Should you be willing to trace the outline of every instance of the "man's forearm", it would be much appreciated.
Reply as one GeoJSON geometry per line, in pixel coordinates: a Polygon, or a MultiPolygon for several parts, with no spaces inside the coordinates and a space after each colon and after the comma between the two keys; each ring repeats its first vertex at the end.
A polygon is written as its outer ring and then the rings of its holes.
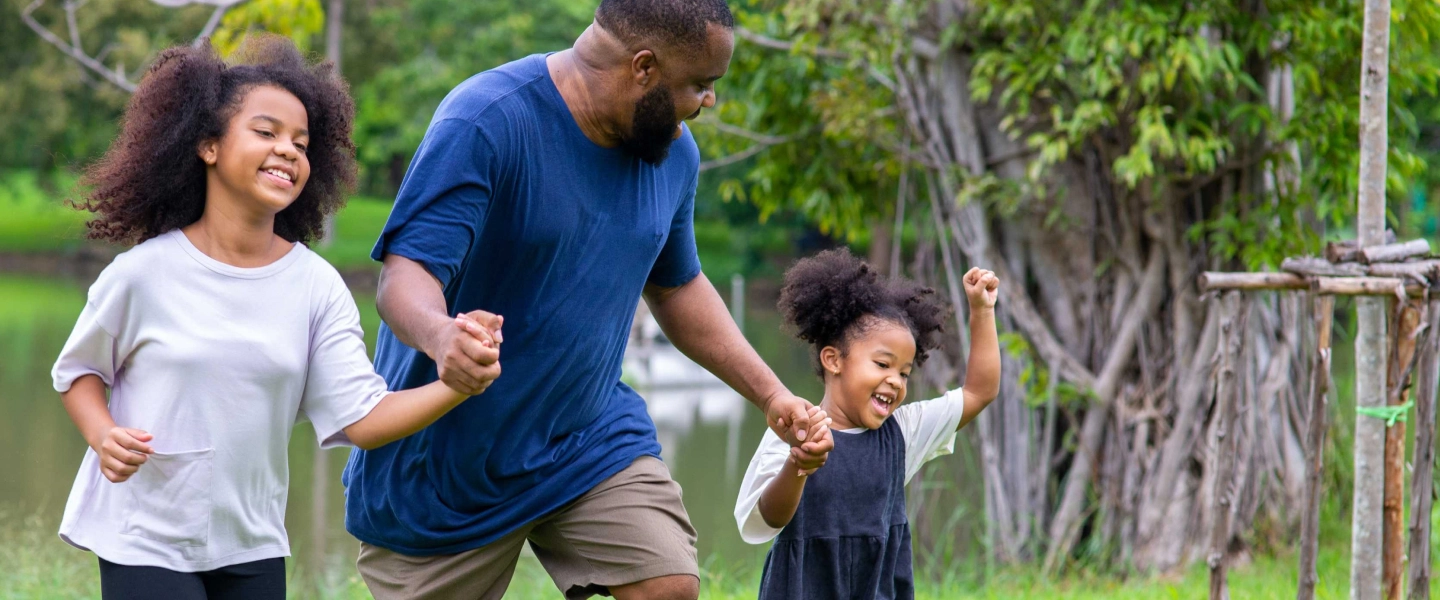
{"type": "Polygon", "coordinates": [[[647,288],[646,298],[652,313],[670,341],[684,354],[714,374],[748,400],[763,409],[770,398],[788,391],[776,375],[764,362],[740,332],[719,294],[702,273],[691,281],[677,288],[647,288]]]}
{"type": "Polygon", "coordinates": [[[392,254],[385,257],[378,285],[376,303],[378,313],[400,341],[405,344],[435,358],[436,350],[431,346],[441,328],[453,326],[439,282],[418,262],[392,254]]]}

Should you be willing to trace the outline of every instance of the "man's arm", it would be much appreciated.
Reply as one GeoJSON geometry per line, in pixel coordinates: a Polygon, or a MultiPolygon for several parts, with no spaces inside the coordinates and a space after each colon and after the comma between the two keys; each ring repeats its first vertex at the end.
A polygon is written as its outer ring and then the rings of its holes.
{"type": "Polygon", "coordinates": [[[794,446],[805,440],[810,424],[807,413],[810,403],[791,394],[774,373],[761,359],[741,333],[718,293],[703,272],[687,283],[671,288],[646,285],[645,298],[662,331],[681,352],[711,372],[765,413],[768,425],[783,439],[794,446]]]}
{"type": "MultiPolygon", "coordinates": [[[[396,254],[387,254],[384,259],[377,292],[376,304],[379,314],[401,342],[426,354],[436,363],[441,381],[455,390],[471,395],[481,394],[501,372],[495,348],[486,348],[482,340],[456,327],[454,318],[449,315],[442,287],[437,279],[420,263],[396,254]]],[[[496,345],[503,341],[500,330],[503,321],[500,317],[483,311],[467,313],[474,321],[490,329],[496,345]]]]}

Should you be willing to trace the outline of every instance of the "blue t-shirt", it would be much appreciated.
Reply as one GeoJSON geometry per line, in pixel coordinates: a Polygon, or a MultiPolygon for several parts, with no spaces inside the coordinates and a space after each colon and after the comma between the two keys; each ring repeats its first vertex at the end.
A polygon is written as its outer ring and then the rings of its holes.
{"type": "MultiPolygon", "coordinates": [[[[643,455],[658,456],[660,448],[643,400],[620,380],[622,360],[638,301],[646,283],[675,288],[700,274],[691,221],[700,154],[687,128],[663,164],[652,166],[617,148],[601,148],[583,134],[549,75],[544,55],[534,55],[479,74],[458,85],[440,105],[411,164],[372,258],[394,253],[422,263],[441,282],[450,314],[480,309],[504,316],[503,373],[482,395],[470,399],[421,432],[375,450],[353,451],[345,472],[347,529],[361,541],[411,555],[452,554],[480,547],[572,501],[643,455]]],[[[379,330],[375,364],[393,390],[413,388],[437,380],[436,364],[424,354],[401,343],[386,325],[379,330]]]]}

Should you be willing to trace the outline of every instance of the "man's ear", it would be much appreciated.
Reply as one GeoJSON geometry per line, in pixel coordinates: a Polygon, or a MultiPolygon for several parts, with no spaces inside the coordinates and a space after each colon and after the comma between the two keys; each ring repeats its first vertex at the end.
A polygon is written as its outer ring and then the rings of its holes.
{"type": "Polygon", "coordinates": [[[197,147],[197,154],[206,165],[212,166],[216,164],[218,155],[218,140],[205,140],[197,147]]]}
{"type": "Polygon", "coordinates": [[[840,371],[842,354],[839,349],[833,346],[826,346],[820,350],[819,356],[822,367],[825,371],[832,375],[839,375],[840,371]]]}
{"type": "Polygon", "coordinates": [[[635,53],[630,64],[632,80],[642,87],[649,87],[652,81],[658,80],[658,65],[654,52],[647,49],[635,53]]]}

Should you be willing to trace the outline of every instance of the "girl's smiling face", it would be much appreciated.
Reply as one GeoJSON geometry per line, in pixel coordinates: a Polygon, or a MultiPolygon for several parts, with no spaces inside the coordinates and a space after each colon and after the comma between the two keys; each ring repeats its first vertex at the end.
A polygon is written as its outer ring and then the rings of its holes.
{"type": "Polygon", "coordinates": [[[822,405],[832,419],[832,429],[868,428],[877,430],[904,400],[916,352],[915,339],[909,327],[886,319],[868,317],[856,324],[857,332],[844,351],[831,345],[821,349],[820,358],[824,371],[825,395],[822,405]]]}
{"type": "Polygon", "coordinates": [[[249,90],[232,116],[223,137],[204,143],[199,153],[209,167],[210,186],[229,192],[225,195],[239,201],[248,209],[273,215],[287,208],[298,198],[309,176],[310,168],[306,153],[309,140],[307,111],[299,99],[288,91],[271,85],[262,85],[249,90]]]}

